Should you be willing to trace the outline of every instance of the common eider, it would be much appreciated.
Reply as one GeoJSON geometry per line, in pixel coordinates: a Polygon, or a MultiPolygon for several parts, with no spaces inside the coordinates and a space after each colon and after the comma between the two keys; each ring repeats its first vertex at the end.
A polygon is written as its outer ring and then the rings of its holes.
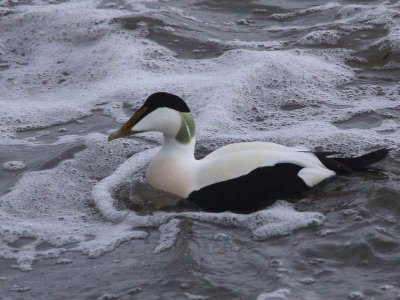
{"type": "Polygon", "coordinates": [[[163,133],[164,139],[161,149],[151,161],[146,173],[146,181],[154,188],[176,195],[181,198],[196,204],[206,211],[215,212],[228,211],[246,213],[257,210],[272,204],[278,199],[285,199],[306,191],[323,181],[337,174],[348,174],[365,169],[370,165],[382,159],[388,154],[389,150],[385,148],[358,157],[346,158],[330,158],[334,152],[312,152],[306,151],[268,142],[246,142],[227,145],[218,149],[199,160],[195,159],[194,153],[195,147],[195,126],[193,117],[187,104],[178,96],[163,92],[158,92],[149,96],[143,106],[123,125],[109,136],[109,140],[124,137],[143,132],[155,131],[163,133]]]}

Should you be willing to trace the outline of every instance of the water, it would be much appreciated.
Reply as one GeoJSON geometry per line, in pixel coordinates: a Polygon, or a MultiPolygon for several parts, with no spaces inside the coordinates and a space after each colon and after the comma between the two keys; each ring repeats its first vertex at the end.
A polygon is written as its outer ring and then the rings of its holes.
{"type": "Polygon", "coordinates": [[[400,295],[399,263],[400,177],[399,149],[400,143],[400,4],[395,1],[337,1],[95,1],[6,0],[0,3],[0,299],[321,299],[398,299],[400,295]],[[107,142],[107,134],[128,118],[147,96],[156,91],[168,91],[182,96],[194,112],[197,128],[197,156],[201,157],[219,146],[232,142],[257,140],[357,154],[384,146],[392,147],[391,156],[376,166],[381,170],[359,173],[350,177],[337,177],[321,184],[294,206],[282,201],[269,208],[251,215],[209,214],[182,207],[160,208],[176,199],[146,185],[143,178],[147,163],[160,145],[160,135],[150,134],[134,139],[107,142]]]}

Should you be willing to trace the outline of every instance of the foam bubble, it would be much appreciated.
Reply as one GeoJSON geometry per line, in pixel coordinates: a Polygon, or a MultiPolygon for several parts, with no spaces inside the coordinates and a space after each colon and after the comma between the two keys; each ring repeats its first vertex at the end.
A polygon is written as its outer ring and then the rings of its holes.
{"type": "Polygon", "coordinates": [[[261,41],[263,42],[257,41],[242,41],[237,39],[229,41],[223,41],[213,38],[211,38],[207,40],[218,45],[219,45],[231,47],[235,48],[256,49],[264,49],[277,50],[282,49],[285,44],[286,44],[285,41],[261,41]]]}
{"type": "Polygon", "coordinates": [[[355,292],[351,292],[348,296],[349,299],[356,300],[360,300],[365,299],[365,297],[363,293],[356,291],[355,292]]]}
{"type": "Polygon", "coordinates": [[[107,293],[106,293],[102,295],[97,298],[97,300],[112,300],[117,299],[117,296],[113,294],[107,293]]]}
{"type": "Polygon", "coordinates": [[[71,264],[72,262],[72,260],[68,259],[57,259],[56,262],[56,264],[66,265],[67,264],[71,264]]]}
{"type": "Polygon", "coordinates": [[[209,297],[201,295],[189,293],[187,291],[185,294],[187,298],[187,299],[192,300],[204,300],[209,299],[209,297]]]}
{"type": "Polygon", "coordinates": [[[257,298],[257,300],[271,300],[284,299],[288,299],[288,295],[290,294],[290,290],[289,289],[281,288],[283,289],[279,289],[272,292],[268,292],[260,294],[257,298]]]}
{"type": "Polygon", "coordinates": [[[154,252],[157,253],[164,251],[170,248],[174,245],[177,238],[177,235],[180,231],[179,227],[180,221],[176,219],[171,219],[171,220],[164,224],[159,227],[160,235],[160,239],[159,243],[154,252]]]}
{"type": "Polygon", "coordinates": [[[15,284],[13,286],[9,288],[9,291],[20,293],[23,293],[31,290],[31,287],[26,286],[22,286],[15,284]]]}
{"type": "Polygon", "coordinates": [[[222,233],[217,233],[213,235],[212,239],[218,241],[223,241],[230,240],[232,237],[230,235],[222,233]]]}
{"type": "Polygon", "coordinates": [[[328,2],[327,4],[321,5],[310,7],[312,8],[302,9],[291,13],[287,13],[275,14],[271,15],[271,18],[278,20],[285,20],[304,15],[308,15],[313,14],[325,12],[331,10],[335,8],[341,7],[341,4],[340,4],[336,2],[328,2]]]}
{"type": "MultiPolygon", "coordinates": [[[[384,37],[378,40],[375,44],[379,46],[379,48],[382,52],[389,51],[393,54],[400,54],[400,21],[397,27],[391,27],[389,33],[384,37]]],[[[397,63],[397,65],[395,65],[395,68],[399,68],[397,63]]]]}
{"type": "Polygon", "coordinates": [[[319,31],[314,31],[306,35],[299,40],[298,43],[302,45],[316,46],[317,45],[330,45],[332,46],[337,45],[340,38],[340,36],[336,31],[330,30],[321,30],[319,31]]]}
{"type": "Polygon", "coordinates": [[[21,161],[9,161],[4,163],[3,162],[2,166],[4,170],[13,171],[21,170],[25,168],[27,166],[21,161]]]}

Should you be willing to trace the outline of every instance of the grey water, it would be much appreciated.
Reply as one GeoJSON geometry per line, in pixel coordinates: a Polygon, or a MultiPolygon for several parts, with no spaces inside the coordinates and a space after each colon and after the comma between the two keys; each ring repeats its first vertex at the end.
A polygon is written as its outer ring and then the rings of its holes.
{"type": "MultiPolygon", "coordinates": [[[[18,232],[14,241],[2,230],[0,237],[0,299],[323,299],[400,299],[400,3],[396,1],[248,1],[199,0],[177,1],[88,1],[88,16],[74,19],[74,1],[42,1],[0,0],[0,50],[0,84],[4,92],[0,99],[0,141],[0,165],[9,161],[22,161],[26,167],[18,170],[0,169],[0,195],[6,195],[15,189],[29,191],[17,198],[13,218],[21,221],[27,233],[32,226],[29,209],[43,211],[37,218],[47,218],[46,209],[68,207],[68,214],[56,217],[67,225],[69,215],[82,214],[82,227],[99,226],[104,222],[110,228],[117,225],[107,219],[83,191],[79,211],[69,204],[68,190],[74,189],[69,182],[68,165],[77,172],[98,167],[84,174],[87,186],[108,176],[131,155],[159,145],[160,139],[152,136],[131,141],[114,151],[112,146],[85,140],[85,135],[100,134],[104,137],[134,111],[151,91],[170,89],[189,98],[199,123],[205,123],[211,110],[222,110],[221,114],[210,115],[211,129],[200,124],[197,149],[201,156],[224,144],[246,140],[269,140],[286,144],[303,142],[309,147],[356,154],[385,146],[392,148],[389,157],[375,166],[377,170],[332,178],[311,190],[294,208],[300,212],[318,212],[325,216],[324,222],[263,240],[253,239],[249,229],[187,219],[181,219],[175,243],[165,251],[155,253],[161,236],[156,227],[144,229],[150,235],[145,239],[132,239],[106,244],[102,255],[90,255],[73,247],[79,239],[63,245],[61,254],[36,255],[30,262],[32,252],[53,249],[56,241],[18,232]],[[250,57],[256,52],[293,53],[299,58],[284,60],[287,54],[271,57],[280,60],[270,66],[277,69],[247,74],[248,70],[237,68],[238,75],[223,69],[234,63],[237,51],[242,51],[250,57]],[[52,176],[65,176],[65,186],[49,179],[48,185],[61,190],[57,206],[37,190],[29,197],[32,186],[43,187],[34,180],[61,166],[63,171],[54,172],[52,176]],[[140,60],[159,82],[144,76],[139,69],[127,70],[114,59],[130,52],[134,53],[128,60],[140,60]],[[65,62],[49,64],[41,56],[41,51],[58,43],[64,47],[65,62]],[[66,100],[53,109],[46,108],[59,91],[66,91],[66,100]],[[139,40],[144,50],[135,52],[123,43],[124,39],[139,40]],[[32,96],[39,109],[25,112],[22,98],[29,102],[32,96]],[[95,100],[87,104],[71,91],[77,88],[95,100]],[[143,80],[119,86],[114,79],[118,76],[143,80]],[[327,63],[321,69],[308,66],[310,56],[319,58],[317,64],[327,63]],[[215,89],[217,100],[208,105],[212,92],[204,96],[205,86],[215,89]],[[100,148],[91,158],[81,159],[79,155],[93,148],[100,148]],[[194,74],[197,80],[181,81],[181,72],[194,74]],[[89,68],[78,57],[80,52],[86,60],[97,59],[89,68]],[[226,113],[232,125],[225,127],[219,123],[226,113]],[[107,91],[102,94],[94,90],[93,81],[107,91]],[[223,102],[236,95],[247,101],[223,102]],[[32,29],[32,39],[18,28],[32,29]],[[25,260],[32,264],[32,268],[21,268],[25,260]],[[146,52],[146,47],[158,47],[156,51],[146,52]],[[293,68],[297,70],[293,78],[289,71],[293,68]],[[104,164],[101,156],[108,157],[104,164]]],[[[117,192],[119,210],[137,209],[127,199],[127,192],[153,200],[169,196],[138,185],[117,192]]],[[[0,213],[13,205],[0,198],[0,213]]],[[[260,65],[257,57],[244,63],[260,65]]],[[[13,224],[6,224],[1,225],[12,231],[13,224]]],[[[86,233],[87,242],[96,238],[86,233]]],[[[51,219],[45,225],[52,229],[51,219]]]]}

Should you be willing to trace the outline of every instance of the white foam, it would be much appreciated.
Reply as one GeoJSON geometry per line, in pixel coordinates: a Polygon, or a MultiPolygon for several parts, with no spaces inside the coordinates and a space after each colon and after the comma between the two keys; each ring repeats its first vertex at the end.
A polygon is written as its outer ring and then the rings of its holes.
{"type": "MultiPolygon", "coordinates": [[[[130,180],[136,179],[132,176],[132,172],[140,170],[143,171],[150,159],[155,153],[156,149],[152,149],[140,153],[133,156],[119,166],[117,170],[94,186],[92,192],[92,196],[99,211],[108,219],[112,221],[121,221],[130,213],[127,211],[119,211],[114,208],[114,199],[111,193],[114,189],[130,180]]],[[[136,176],[140,177],[142,174],[136,172],[136,176]]]]}
{"type": "Polygon", "coordinates": [[[222,241],[230,240],[232,237],[229,235],[222,233],[217,233],[215,234],[214,234],[212,238],[213,240],[222,241]]]}
{"type": "Polygon", "coordinates": [[[25,173],[21,179],[13,188],[11,192],[1,197],[0,206],[0,232],[2,243],[0,250],[0,257],[17,260],[15,266],[23,270],[31,270],[33,261],[38,257],[57,257],[65,251],[64,246],[68,245],[72,251],[81,251],[93,257],[97,257],[104,253],[113,249],[123,242],[132,239],[142,239],[148,237],[146,232],[132,230],[131,226],[123,223],[117,224],[98,219],[98,213],[89,206],[90,195],[96,176],[103,176],[111,171],[110,167],[117,162],[110,162],[109,157],[120,156],[119,160],[130,151],[117,143],[112,146],[107,143],[105,136],[95,134],[87,137],[86,141],[87,149],[76,155],[74,160],[66,160],[53,169],[49,170],[25,173]],[[28,238],[33,239],[21,247],[12,246],[14,242],[22,238],[28,238]],[[48,250],[39,250],[38,247],[43,243],[47,243],[55,247],[48,250]]]}
{"type": "Polygon", "coordinates": [[[19,161],[8,161],[3,163],[2,166],[4,170],[13,171],[21,170],[25,168],[26,166],[23,162],[19,161]]]}
{"type": "Polygon", "coordinates": [[[179,227],[180,221],[177,219],[171,219],[171,220],[164,224],[159,227],[160,234],[160,238],[159,243],[154,252],[157,253],[170,249],[175,243],[177,238],[177,235],[180,231],[179,227]]]}
{"type": "MultiPolygon", "coordinates": [[[[388,35],[383,38],[382,38],[374,44],[378,45],[381,51],[389,51],[394,54],[400,54],[400,22],[399,22],[396,27],[391,27],[389,32],[388,35]]],[[[398,68],[398,63],[396,67],[398,68]]]]}
{"type": "Polygon", "coordinates": [[[250,230],[252,234],[252,238],[256,240],[264,240],[273,237],[286,235],[298,229],[313,225],[319,225],[323,222],[324,218],[322,214],[315,212],[299,212],[295,210],[291,204],[283,201],[278,201],[268,209],[248,215],[243,215],[231,213],[222,213],[218,214],[206,213],[182,213],[177,215],[201,221],[214,223],[226,226],[233,226],[241,228],[246,228],[250,230]]]}
{"type": "Polygon", "coordinates": [[[398,4],[389,4],[384,2],[376,5],[348,5],[341,8],[338,12],[338,16],[341,18],[340,23],[347,23],[350,27],[360,25],[365,26],[369,26],[373,29],[378,27],[382,27],[386,29],[388,33],[383,37],[377,40],[373,45],[378,45],[380,51],[386,53],[389,51],[395,54],[400,53],[400,22],[398,18],[398,4]]]}
{"type": "Polygon", "coordinates": [[[321,30],[319,31],[314,31],[310,33],[309,33],[300,39],[299,39],[298,43],[302,45],[309,45],[313,46],[318,45],[330,45],[332,46],[337,45],[340,38],[340,35],[336,32],[338,31],[328,30],[321,30]]]}
{"type": "Polygon", "coordinates": [[[278,20],[285,20],[304,15],[308,15],[313,14],[325,12],[331,10],[335,8],[341,7],[341,4],[340,4],[336,2],[328,2],[328,3],[321,5],[315,6],[305,9],[298,10],[294,12],[289,13],[285,13],[275,14],[271,15],[271,18],[278,20]]]}
{"type": "Polygon", "coordinates": [[[348,295],[349,300],[350,299],[355,300],[360,300],[365,299],[365,295],[363,293],[356,291],[352,292],[348,295]]]}
{"type": "MultiPolygon", "coordinates": [[[[247,122],[243,115],[252,115],[256,118],[265,111],[271,112],[266,118],[267,122],[256,122],[260,128],[275,129],[294,124],[286,124],[290,119],[305,120],[313,113],[308,109],[287,113],[274,106],[289,101],[307,105],[323,100],[344,104],[343,97],[337,93],[336,86],[345,83],[352,75],[348,68],[338,62],[334,63],[327,63],[316,57],[308,56],[304,53],[296,54],[292,52],[251,52],[240,50],[227,52],[219,58],[203,61],[188,60],[182,61],[176,60],[171,52],[146,41],[146,45],[139,39],[126,39],[124,35],[108,34],[111,30],[102,24],[102,29],[105,33],[95,46],[72,51],[80,53],[71,64],[81,66],[80,76],[73,76],[79,79],[80,85],[72,82],[64,88],[40,94],[41,100],[30,97],[28,101],[23,101],[21,107],[9,106],[9,113],[16,117],[7,122],[7,128],[28,128],[36,126],[41,127],[86,115],[94,105],[106,99],[110,102],[107,106],[108,112],[120,121],[126,118],[122,109],[123,102],[137,106],[150,91],[165,89],[185,96],[193,110],[197,114],[199,133],[221,131],[228,127],[232,133],[256,124],[252,119],[247,122]],[[106,63],[102,77],[91,80],[89,68],[94,64],[103,63],[105,57],[95,54],[98,53],[111,53],[111,63],[106,63]],[[257,101],[256,105],[260,105],[258,112],[249,111],[249,104],[253,99],[257,101]],[[115,50],[114,44],[118,44],[118,54],[115,50]],[[242,108],[243,112],[238,113],[237,107],[242,108]],[[190,84],[196,80],[196,87],[190,84]],[[73,102],[66,99],[76,98],[73,102]],[[50,98],[59,100],[50,102],[50,98]],[[78,109],[76,102],[81,103],[78,109]],[[15,120],[20,124],[16,127],[15,120]],[[212,120],[204,122],[205,118],[212,120]]],[[[47,57],[57,57],[58,47],[65,46],[63,40],[47,57]]],[[[101,13],[106,16],[96,14],[97,18],[109,19],[109,13],[101,13]]],[[[329,121],[329,109],[324,117],[319,116],[318,120],[325,119],[329,121]]],[[[34,64],[36,69],[42,65],[42,60],[35,58],[38,62],[34,64]]],[[[51,27],[54,21],[52,17],[45,25],[51,27]]],[[[3,139],[2,143],[11,143],[10,139],[3,139]]],[[[86,14],[93,13],[89,8],[86,14]]]]}
{"type": "Polygon", "coordinates": [[[192,294],[187,292],[185,294],[187,298],[187,299],[192,300],[203,300],[210,299],[209,297],[196,294],[192,294]]]}
{"type": "Polygon", "coordinates": [[[235,47],[249,49],[263,49],[278,50],[282,49],[285,44],[285,41],[261,41],[263,42],[257,41],[242,41],[237,39],[229,41],[222,41],[218,39],[213,38],[209,38],[208,41],[217,44],[225,46],[235,47]]]}
{"type": "Polygon", "coordinates": [[[257,298],[257,300],[273,300],[284,299],[288,299],[288,295],[290,294],[290,290],[289,289],[281,288],[283,289],[279,289],[272,292],[268,292],[260,294],[257,298]]]}
{"type": "Polygon", "coordinates": [[[318,23],[313,23],[305,25],[272,25],[264,29],[273,32],[298,32],[313,31],[299,40],[300,45],[321,44],[325,44],[336,45],[339,39],[332,31],[356,32],[361,31],[370,31],[382,27],[387,30],[387,34],[383,37],[377,40],[373,45],[378,45],[380,51],[385,52],[390,51],[394,53],[399,53],[399,33],[400,23],[398,19],[398,4],[391,4],[384,2],[379,4],[343,5],[334,2],[330,2],[324,5],[316,6],[306,9],[302,9],[289,13],[279,14],[275,14],[270,17],[279,20],[285,20],[290,19],[307,14],[312,14],[323,13],[334,9],[338,10],[333,21],[318,23]],[[320,37],[318,31],[328,31],[320,37]]]}

